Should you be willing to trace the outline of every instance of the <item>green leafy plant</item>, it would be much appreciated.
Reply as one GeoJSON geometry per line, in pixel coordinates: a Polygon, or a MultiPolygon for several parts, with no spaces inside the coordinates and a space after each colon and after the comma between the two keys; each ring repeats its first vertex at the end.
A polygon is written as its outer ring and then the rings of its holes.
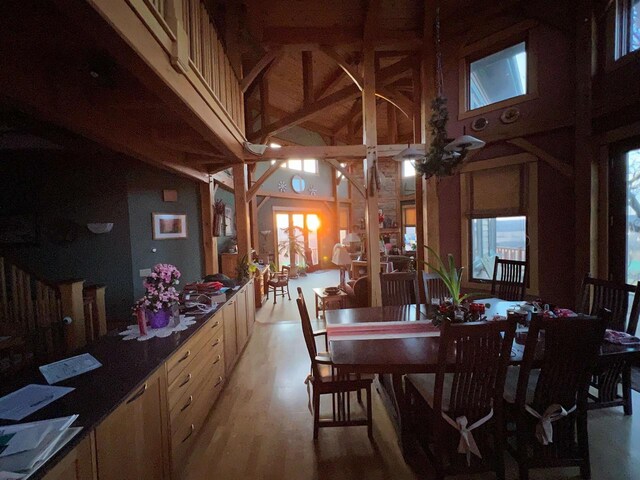
{"type": "Polygon", "coordinates": [[[250,264],[248,260],[248,257],[245,253],[238,261],[236,269],[237,277],[237,281],[242,281],[247,280],[250,276],[250,264]]]}
{"type": "Polygon", "coordinates": [[[283,255],[286,258],[292,256],[290,263],[293,272],[291,276],[297,275],[297,257],[301,257],[302,260],[301,265],[305,265],[305,255],[304,232],[301,227],[293,226],[295,227],[288,227],[281,230],[287,234],[287,238],[278,243],[278,253],[283,255]]]}
{"type": "Polygon", "coordinates": [[[426,246],[425,247],[433,256],[436,260],[436,265],[425,261],[423,262],[438,274],[449,291],[454,306],[459,306],[462,302],[478,295],[476,294],[461,294],[462,275],[464,268],[456,268],[454,256],[452,254],[448,254],[448,260],[446,265],[437,252],[430,247],[426,246]]]}

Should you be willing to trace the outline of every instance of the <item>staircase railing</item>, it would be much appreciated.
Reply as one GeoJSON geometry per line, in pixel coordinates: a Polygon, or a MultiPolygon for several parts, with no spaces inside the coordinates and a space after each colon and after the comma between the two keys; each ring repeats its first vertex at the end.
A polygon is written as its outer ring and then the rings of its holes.
{"type": "Polygon", "coordinates": [[[104,316],[104,287],[89,287],[85,293],[84,280],[74,280],[57,283],[51,283],[20,267],[13,261],[0,256],[0,375],[19,369],[35,360],[41,362],[58,358],[86,344],[106,332],[106,322],[104,316]],[[87,329],[85,311],[85,297],[89,299],[91,327],[87,329]]]}

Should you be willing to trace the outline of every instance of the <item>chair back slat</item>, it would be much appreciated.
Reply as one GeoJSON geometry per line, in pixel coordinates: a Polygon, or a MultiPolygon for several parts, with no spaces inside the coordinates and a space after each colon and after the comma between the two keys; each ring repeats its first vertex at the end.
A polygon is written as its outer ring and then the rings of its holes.
{"type": "Polygon", "coordinates": [[[396,272],[394,273],[386,273],[380,274],[383,307],[384,306],[405,305],[411,304],[418,305],[417,273],[413,272],[396,272]]]}
{"type": "Polygon", "coordinates": [[[451,295],[440,275],[436,273],[432,273],[423,271],[422,276],[425,294],[425,303],[430,304],[432,299],[437,299],[441,300],[451,295]]]}
{"type": "Polygon", "coordinates": [[[635,285],[620,283],[594,278],[587,274],[583,280],[582,289],[582,303],[579,310],[586,314],[595,315],[603,308],[611,311],[611,318],[607,328],[635,335],[640,314],[640,281],[635,285]],[[630,313],[628,308],[630,294],[633,298],[630,313]]]}
{"type": "Polygon", "coordinates": [[[534,395],[532,407],[541,413],[552,404],[559,404],[568,409],[580,401],[586,402],[586,395],[590,377],[590,372],[595,363],[597,353],[603,339],[605,326],[609,320],[610,312],[602,310],[597,317],[589,316],[582,316],[570,318],[543,318],[538,316],[532,319],[527,338],[523,360],[520,370],[515,403],[524,408],[531,369],[535,366],[540,368],[534,395]]]}
{"type": "Polygon", "coordinates": [[[494,267],[491,293],[493,297],[497,297],[504,300],[515,301],[524,300],[526,287],[527,271],[527,261],[507,260],[496,257],[494,267]]]}
{"type": "Polygon", "coordinates": [[[302,330],[309,356],[310,357],[312,373],[315,378],[319,378],[320,376],[316,362],[316,357],[318,354],[312,327],[302,290],[299,286],[297,289],[298,293],[298,297],[296,300],[301,320],[302,330]]]}
{"type": "Polygon", "coordinates": [[[438,369],[436,376],[434,394],[434,410],[437,412],[443,409],[442,401],[445,375],[452,375],[448,414],[453,418],[460,415],[466,416],[471,423],[486,415],[491,408],[497,409],[501,408],[507,366],[509,361],[516,325],[515,318],[511,317],[502,321],[455,324],[444,323],[441,332],[438,369]]]}

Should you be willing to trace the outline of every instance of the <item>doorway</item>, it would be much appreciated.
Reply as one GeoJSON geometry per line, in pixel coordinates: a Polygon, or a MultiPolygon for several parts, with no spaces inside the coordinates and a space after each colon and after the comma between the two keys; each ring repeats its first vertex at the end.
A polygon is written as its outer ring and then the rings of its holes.
{"type": "Polygon", "coordinates": [[[274,212],[274,218],[276,234],[275,239],[276,243],[275,248],[279,269],[283,266],[311,267],[319,264],[319,246],[318,230],[320,226],[319,214],[313,213],[283,211],[274,212]]]}

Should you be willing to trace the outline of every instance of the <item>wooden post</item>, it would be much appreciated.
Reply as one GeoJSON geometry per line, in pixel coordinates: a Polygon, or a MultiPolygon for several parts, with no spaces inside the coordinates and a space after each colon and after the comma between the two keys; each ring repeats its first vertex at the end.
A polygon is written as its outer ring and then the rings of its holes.
{"type": "MultiPolygon", "coordinates": [[[[375,49],[370,37],[375,12],[369,11],[365,31],[364,58],[363,64],[364,70],[364,85],[362,93],[363,115],[363,142],[366,146],[366,157],[363,162],[364,176],[366,184],[365,213],[367,262],[369,282],[370,306],[382,306],[380,278],[379,276],[380,266],[378,204],[378,191],[376,186],[377,168],[377,130],[375,84],[375,49]]],[[[370,9],[374,9],[377,2],[372,2],[370,9]]]]}
{"type": "Polygon", "coordinates": [[[200,183],[201,220],[202,229],[203,257],[203,267],[205,275],[217,273],[219,269],[218,262],[217,242],[213,236],[213,217],[214,213],[213,209],[214,197],[214,184],[212,178],[208,183],[200,183]]]}
{"type": "MultiPolygon", "coordinates": [[[[427,244],[426,231],[427,231],[426,224],[427,217],[426,212],[426,182],[423,176],[415,175],[415,195],[416,217],[416,269],[419,273],[423,270],[428,270],[423,262],[426,260],[425,254],[426,250],[423,246],[427,244]]],[[[422,94],[420,72],[417,68],[413,72],[414,110],[413,125],[414,133],[422,142],[421,131],[422,133],[421,114],[422,94]]],[[[418,282],[420,296],[421,300],[425,298],[423,281],[418,282]]]]}
{"type": "MultiPolygon", "coordinates": [[[[257,212],[257,196],[255,195],[248,200],[249,204],[250,225],[251,237],[251,245],[253,249],[258,253],[256,254],[261,254],[259,246],[259,232],[257,212]]],[[[256,166],[255,163],[252,167],[248,167],[248,182],[249,186],[252,184],[256,166]]]]}
{"type": "Polygon", "coordinates": [[[171,62],[175,69],[180,72],[186,74],[189,70],[189,39],[183,24],[183,0],[166,0],[165,9],[165,18],[170,29],[174,32],[176,39],[172,44],[171,58],[171,62]]]}
{"type": "Polygon", "coordinates": [[[244,164],[234,164],[232,168],[233,170],[234,196],[235,200],[236,232],[238,251],[238,258],[241,259],[245,254],[250,259],[251,248],[250,243],[250,227],[249,208],[246,200],[247,188],[247,166],[244,164]]]}
{"type": "Polygon", "coordinates": [[[84,280],[74,280],[58,284],[58,288],[61,296],[61,301],[62,315],[65,320],[65,324],[64,328],[67,351],[71,352],[85,345],[86,343],[86,334],[83,292],[84,280]]]}
{"type": "Polygon", "coordinates": [[[598,194],[597,157],[592,134],[591,118],[592,106],[592,88],[594,37],[595,24],[592,1],[584,0],[578,2],[576,24],[576,96],[575,119],[575,213],[575,277],[576,297],[579,302],[580,281],[587,272],[597,276],[597,222],[598,194]]]}
{"type": "Polygon", "coordinates": [[[83,290],[90,296],[95,304],[95,309],[97,317],[94,323],[94,335],[95,335],[97,326],[97,335],[93,338],[95,339],[106,334],[107,333],[106,312],[105,297],[106,285],[92,285],[83,290]]]}

